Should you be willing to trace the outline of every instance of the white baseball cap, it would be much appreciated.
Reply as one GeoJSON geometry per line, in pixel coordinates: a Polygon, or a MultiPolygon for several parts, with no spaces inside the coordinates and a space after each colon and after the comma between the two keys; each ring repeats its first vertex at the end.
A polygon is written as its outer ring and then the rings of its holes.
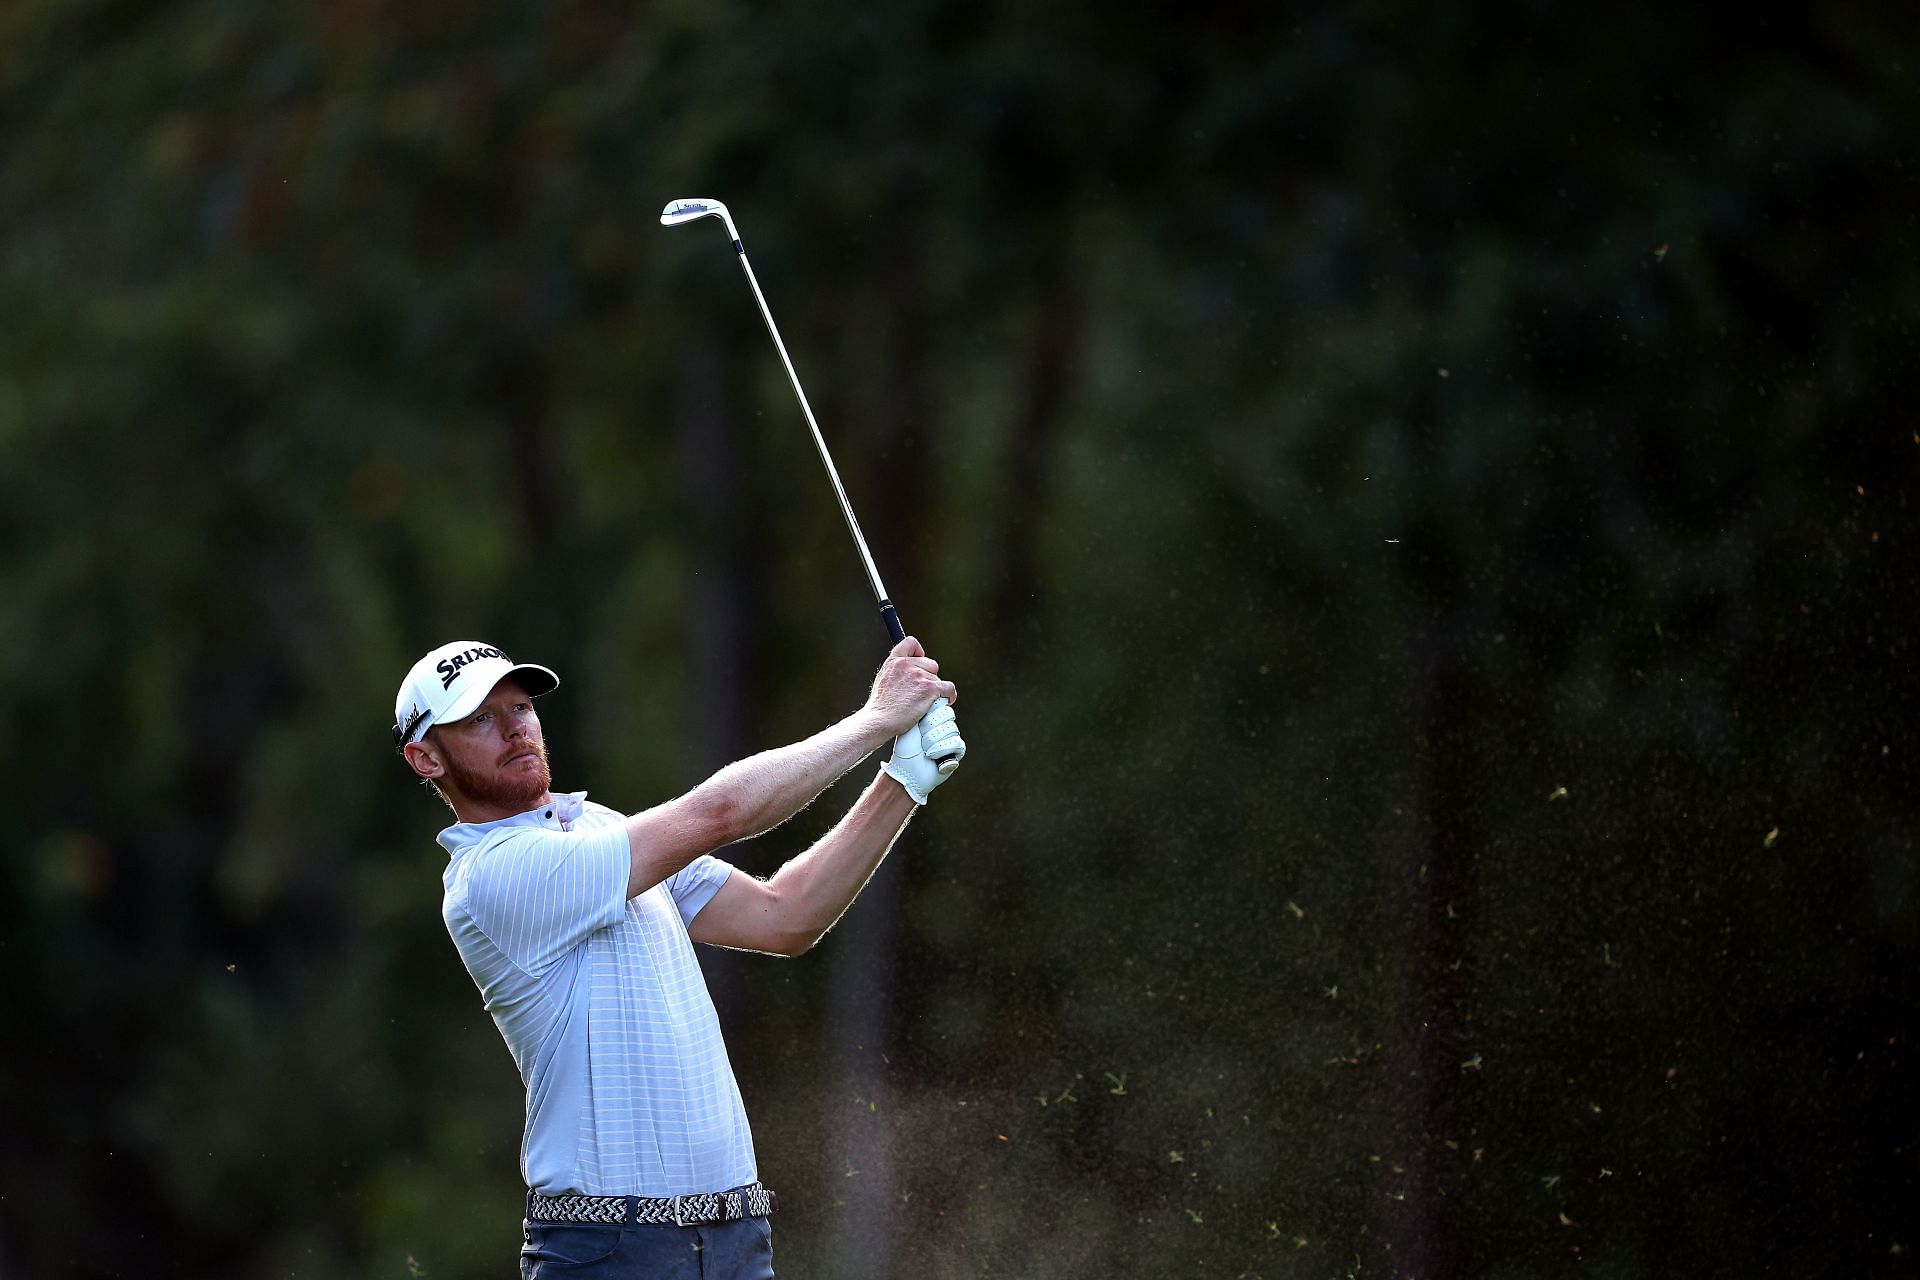
{"type": "Polygon", "coordinates": [[[396,700],[392,731],[396,748],[420,740],[433,725],[462,719],[476,709],[500,680],[512,675],[531,697],[552,691],[560,683],[556,674],[543,666],[514,663],[501,649],[477,641],[453,641],[431,651],[416,662],[401,685],[396,700]]]}

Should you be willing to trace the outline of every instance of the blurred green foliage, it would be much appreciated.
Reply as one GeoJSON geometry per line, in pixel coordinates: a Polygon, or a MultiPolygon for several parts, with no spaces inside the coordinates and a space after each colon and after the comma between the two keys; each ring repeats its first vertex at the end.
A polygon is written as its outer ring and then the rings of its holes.
{"type": "MultiPolygon", "coordinates": [[[[708,956],[791,1275],[1604,1276],[1914,1274],[1915,684],[1916,103],[1914,15],[1891,6],[1573,9],[1553,2],[1168,11],[1020,5],[293,5],[20,1],[0,12],[0,671],[10,775],[28,791],[0,907],[0,976],[14,1024],[0,1068],[0,1276],[457,1277],[501,1274],[516,1247],[519,1081],[437,919],[440,813],[386,753],[391,692],[419,651],[470,634],[557,667],[567,683],[543,708],[563,785],[636,809],[855,705],[882,638],[787,387],[717,230],[658,228],[667,198],[714,194],[733,208],[902,613],[962,684],[971,758],[825,946],[800,962],[708,956]]],[[[844,788],[737,860],[765,874],[830,821],[844,788]]]]}

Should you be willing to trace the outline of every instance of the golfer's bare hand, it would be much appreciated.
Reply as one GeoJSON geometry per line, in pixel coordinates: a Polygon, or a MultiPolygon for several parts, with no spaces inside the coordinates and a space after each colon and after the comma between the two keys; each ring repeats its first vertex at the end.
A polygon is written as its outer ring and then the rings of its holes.
{"type": "Polygon", "coordinates": [[[916,637],[909,636],[895,645],[877,673],[865,709],[874,716],[889,738],[896,736],[920,720],[936,698],[946,698],[950,704],[957,701],[957,690],[953,682],[939,678],[939,664],[928,657],[916,637]]]}

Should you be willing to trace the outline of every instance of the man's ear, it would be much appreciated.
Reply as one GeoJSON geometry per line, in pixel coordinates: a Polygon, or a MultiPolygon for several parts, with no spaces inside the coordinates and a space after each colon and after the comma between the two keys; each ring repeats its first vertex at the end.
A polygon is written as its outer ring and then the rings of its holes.
{"type": "Polygon", "coordinates": [[[417,775],[423,778],[432,779],[444,776],[446,772],[445,764],[430,742],[423,740],[407,744],[403,749],[403,754],[407,762],[417,775]]]}

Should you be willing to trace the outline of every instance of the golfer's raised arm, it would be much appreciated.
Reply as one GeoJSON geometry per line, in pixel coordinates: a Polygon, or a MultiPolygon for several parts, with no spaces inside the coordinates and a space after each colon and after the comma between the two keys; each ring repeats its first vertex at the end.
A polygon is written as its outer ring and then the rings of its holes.
{"type": "Polygon", "coordinates": [[[697,857],[778,826],[810,803],[823,790],[876,749],[912,727],[937,698],[955,699],[955,685],[938,677],[938,666],[911,636],[895,645],[876,676],[866,702],[860,710],[810,738],[732,763],[686,794],[626,819],[631,859],[628,897],[636,896],[680,870],[697,857]]]}

